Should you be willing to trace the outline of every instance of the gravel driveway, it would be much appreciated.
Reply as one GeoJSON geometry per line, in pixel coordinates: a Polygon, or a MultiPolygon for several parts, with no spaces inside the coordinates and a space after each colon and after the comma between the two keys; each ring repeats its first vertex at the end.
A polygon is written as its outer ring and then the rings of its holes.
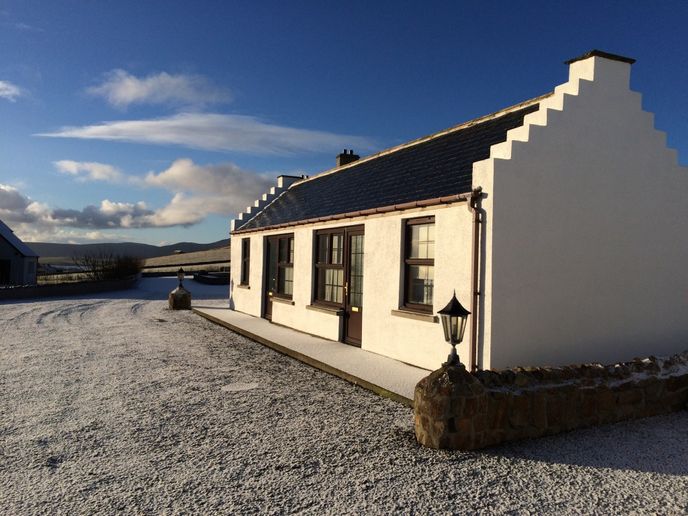
{"type": "MultiPolygon", "coordinates": [[[[78,299],[0,304],[0,514],[60,513],[273,513],[341,514],[346,513],[511,513],[515,514],[638,513],[684,514],[688,509],[688,412],[513,444],[478,453],[440,452],[420,448],[414,441],[411,410],[278,354],[188,312],[170,312],[159,298],[170,284],[145,279],[141,288],[100,299],[78,299]]],[[[224,296],[224,290],[206,287],[194,296],[224,296]]]]}

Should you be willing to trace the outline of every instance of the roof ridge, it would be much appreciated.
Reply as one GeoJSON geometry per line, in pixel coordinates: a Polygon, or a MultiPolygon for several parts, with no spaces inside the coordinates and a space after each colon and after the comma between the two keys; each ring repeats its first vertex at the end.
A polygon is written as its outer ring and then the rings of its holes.
{"type": "Polygon", "coordinates": [[[389,148],[342,166],[328,169],[317,174],[293,183],[286,191],[299,185],[339,172],[353,168],[359,165],[389,154],[432,140],[499,117],[530,106],[539,102],[546,98],[552,96],[554,92],[547,93],[533,98],[507,107],[483,116],[478,117],[448,128],[415,139],[389,148]]]}
{"type": "Polygon", "coordinates": [[[21,254],[25,257],[37,257],[38,254],[14,234],[14,231],[0,219],[0,235],[9,245],[13,247],[21,254]]]}

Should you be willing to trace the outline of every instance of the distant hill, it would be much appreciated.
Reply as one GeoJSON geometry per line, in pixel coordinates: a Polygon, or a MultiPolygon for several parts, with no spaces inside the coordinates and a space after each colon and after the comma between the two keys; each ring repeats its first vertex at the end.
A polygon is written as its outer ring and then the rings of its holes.
{"type": "Polygon", "coordinates": [[[39,255],[41,263],[72,263],[72,258],[92,254],[107,254],[132,256],[144,259],[170,255],[178,251],[185,253],[209,250],[229,246],[229,239],[203,244],[188,242],[182,242],[164,246],[157,246],[132,242],[91,244],[69,244],[34,242],[24,242],[39,255]]]}

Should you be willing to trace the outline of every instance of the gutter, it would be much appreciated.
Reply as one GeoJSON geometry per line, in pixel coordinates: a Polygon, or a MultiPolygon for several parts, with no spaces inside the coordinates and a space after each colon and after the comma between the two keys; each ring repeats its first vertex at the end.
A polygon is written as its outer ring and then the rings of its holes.
{"type": "Polygon", "coordinates": [[[480,264],[480,253],[482,213],[481,203],[482,195],[482,187],[477,187],[471,193],[468,204],[468,209],[473,213],[472,246],[471,273],[471,306],[470,311],[472,315],[471,322],[471,331],[470,354],[469,371],[474,372],[479,370],[477,354],[478,354],[478,338],[477,340],[479,313],[479,295],[480,297],[479,282],[481,269],[480,264]]]}
{"type": "Polygon", "coordinates": [[[428,207],[457,202],[468,201],[475,195],[474,192],[464,193],[441,197],[392,205],[349,212],[288,222],[255,228],[239,229],[232,232],[232,235],[286,228],[301,225],[325,222],[344,219],[406,210],[416,208],[428,207]]]}

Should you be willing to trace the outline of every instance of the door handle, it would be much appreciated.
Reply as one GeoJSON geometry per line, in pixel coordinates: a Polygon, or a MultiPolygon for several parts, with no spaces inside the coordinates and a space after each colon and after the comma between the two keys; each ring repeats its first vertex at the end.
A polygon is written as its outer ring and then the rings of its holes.
{"type": "Polygon", "coordinates": [[[348,295],[348,282],[345,282],[344,286],[344,290],[345,296],[348,295]]]}

